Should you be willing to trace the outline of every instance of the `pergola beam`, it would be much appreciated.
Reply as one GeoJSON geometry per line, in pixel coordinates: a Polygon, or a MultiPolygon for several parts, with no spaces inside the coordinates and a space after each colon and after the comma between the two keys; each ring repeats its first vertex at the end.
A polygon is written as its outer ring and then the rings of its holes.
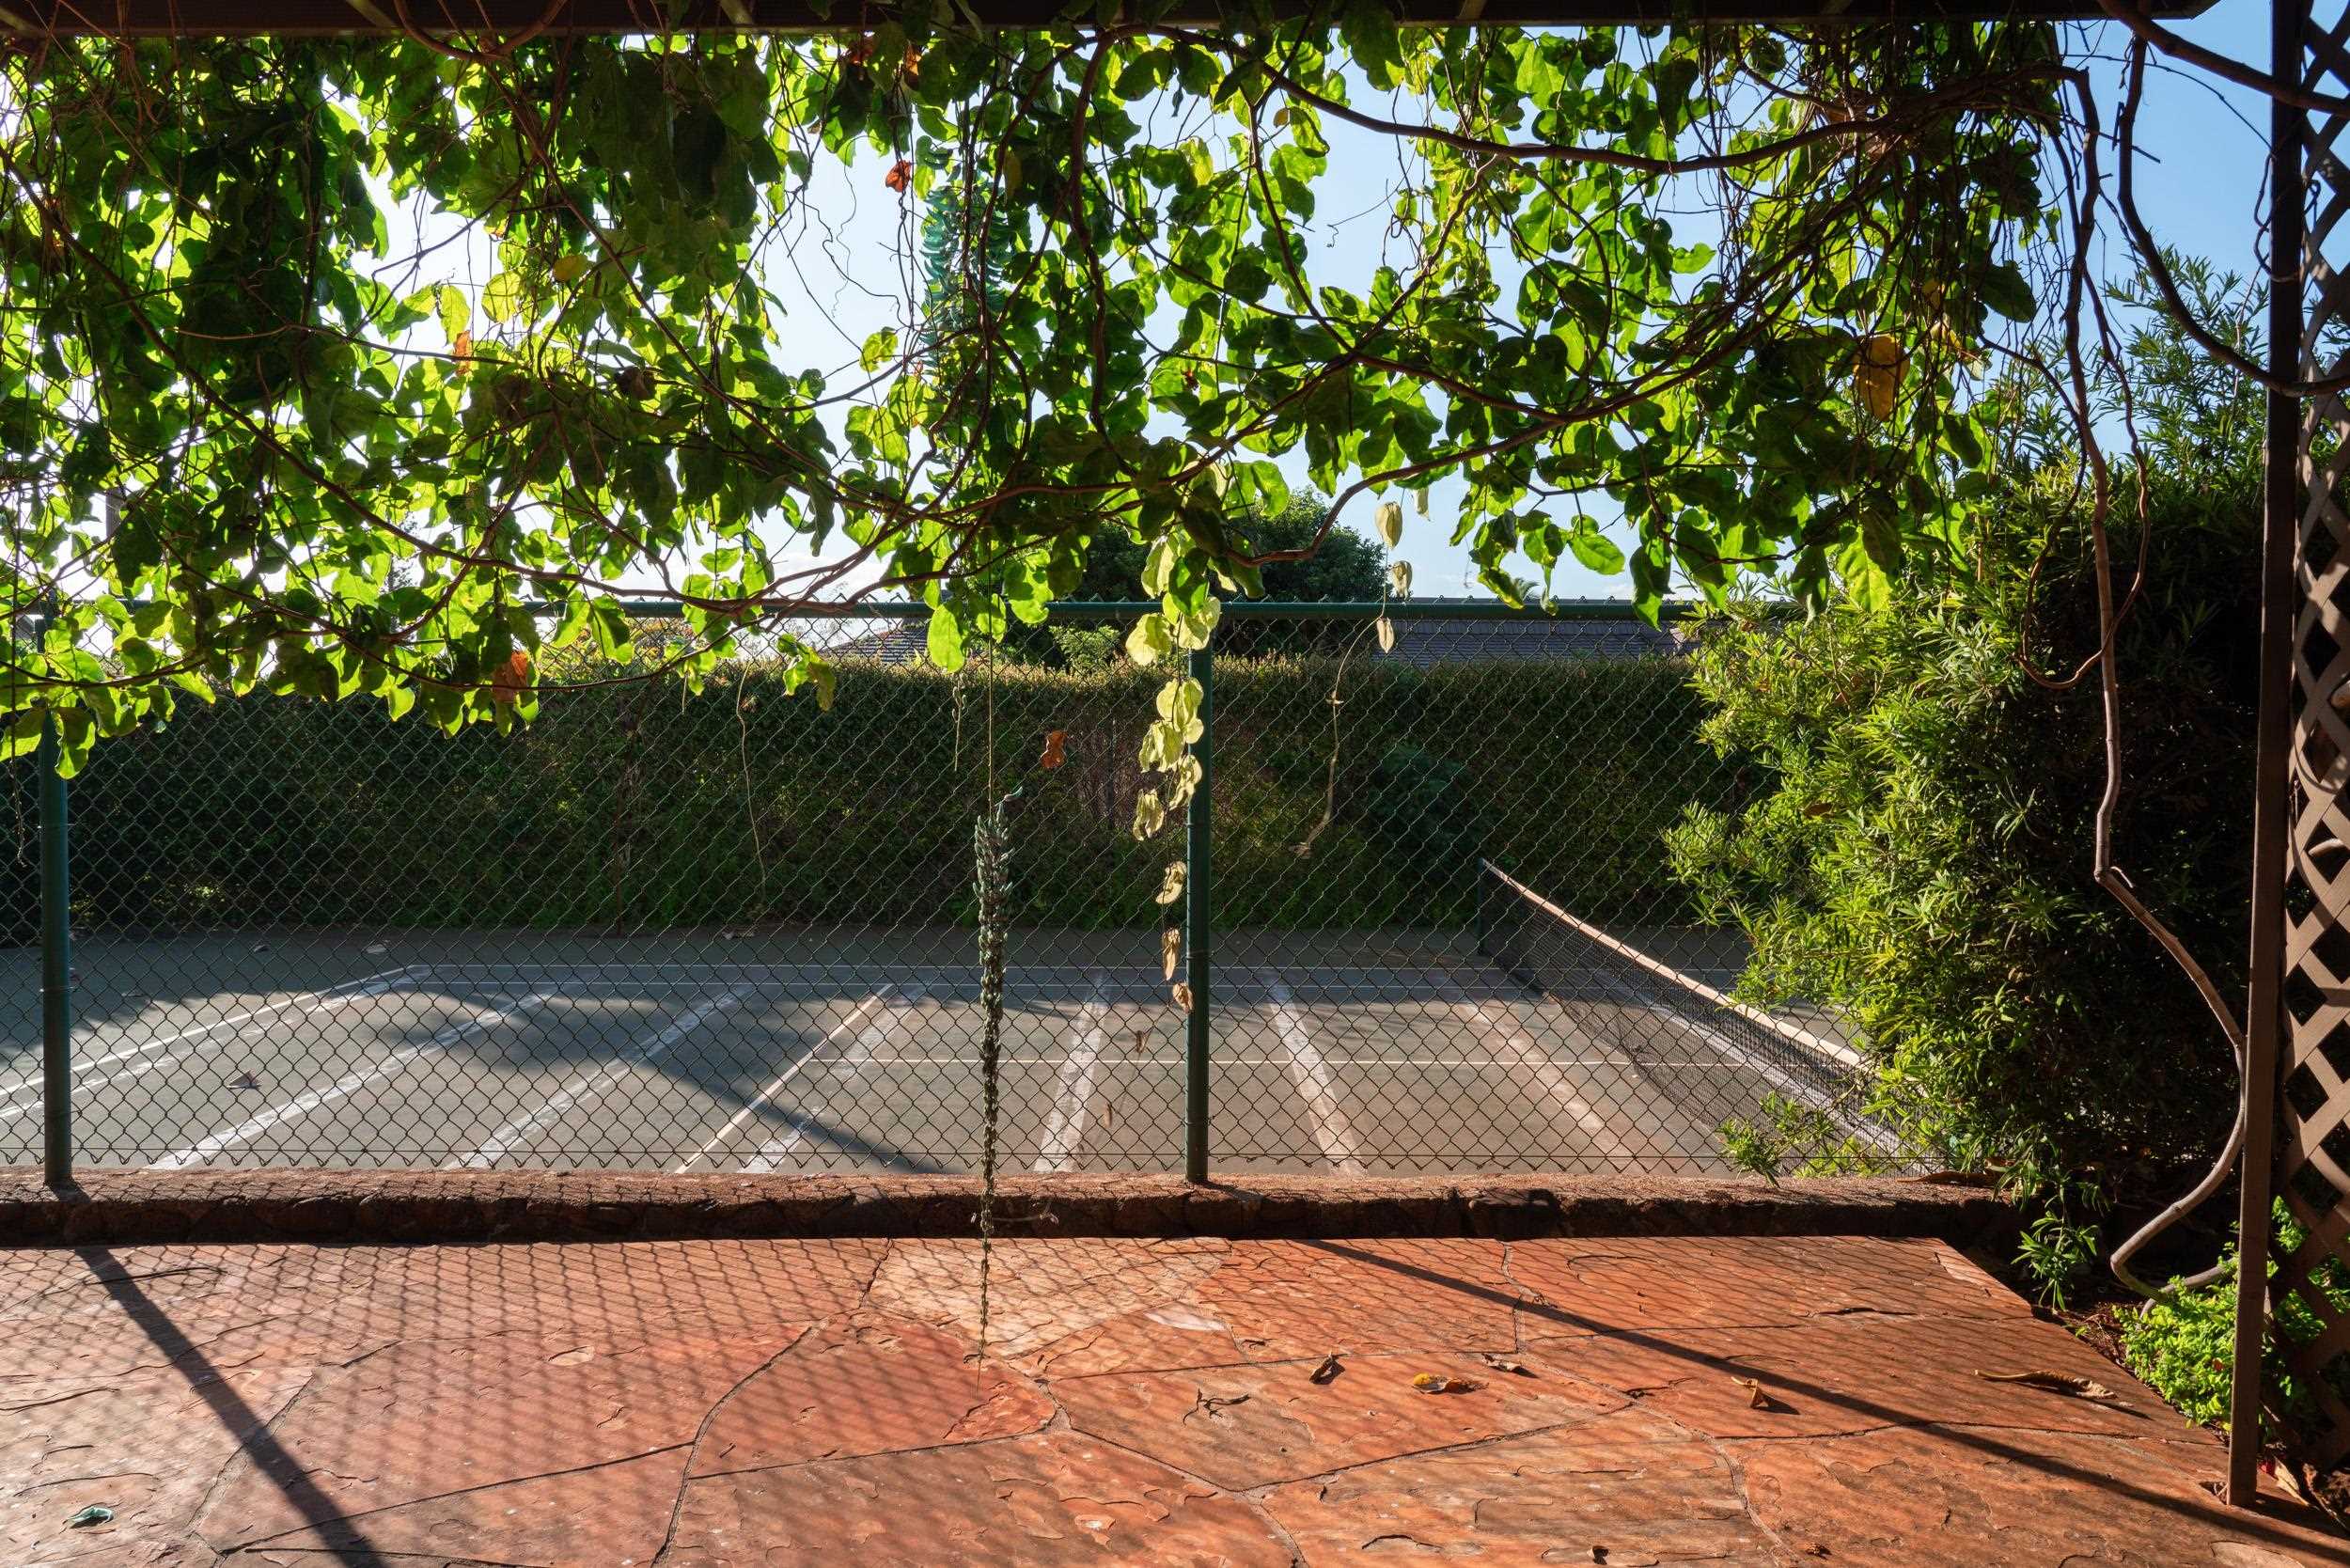
{"type": "MultiPolygon", "coordinates": [[[[892,15],[890,8],[809,0],[0,0],[0,32],[31,37],[195,38],[249,36],[333,37],[412,32],[493,38],[739,31],[816,33],[869,28],[892,15]]],[[[2101,15],[2092,0],[1395,0],[1402,20],[1418,25],[1659,24],[1677,22],[1796,24],[1844,21],[1928,23],[1978,20],[2054,20],[2101,15]]],[[[1041,28],[1079,17],[1091,24],[1120,13],[1053,0],[968,0],[948,12],[1007,28],[1041,28]]],[[[1230,14],[1211,0],[1177,0],[1152,19],[1190,25],[1219,25],[1230,14]]],[[[2159,0],[2151,14],[2175,18],[2199,13],[2210,0],[2159,0]]],[[[1275,14],[1298,15],[1317,8],[1292,0],[1276,0],[1275,14]]]]}

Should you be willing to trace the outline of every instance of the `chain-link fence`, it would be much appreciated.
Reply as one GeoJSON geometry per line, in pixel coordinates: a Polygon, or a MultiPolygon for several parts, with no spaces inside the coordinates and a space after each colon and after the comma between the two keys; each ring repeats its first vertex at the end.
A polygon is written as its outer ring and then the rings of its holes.
{"type": "MultiPolygon", "coordinates": [[[[11,776],[14,997],[0,1062],[0,1161],[38,1156],[47,1110],[70,1105],[72,1154],[88,1163],[960,1171],[977,1164],[982,1103],[971,825],[985,802],[1014,791],[1001,1130],[1013,1168],[1076,1170],[1679,1171],[1724,1169],[1722,1124],[1794,1105],[1866,1137],[1840,1106],[1851,1053],[1836,1038],[1723,1004],[1742,955],[1733,934],[1704,929],[1667,870],[1661,837],[1688,805],[1734,802],[1739,773],[1700,745],[1678,635],[1604,604],[1516,614],[1485,603],[1393,605],[1394,647],[1373,634],[1380,605],[1235,605],[1193,672],[1208,685],[1207,787],[1187,823],[1136,842],[1137,752],[1160,679],[1116,657],[1118,611],[1084,605],[948,674],[925,664],[917,611],[876,605],[795,625],[838,666],[829,711],[750,649],[696,697],[663,680],[549,693],[529,726],[447,736],[367,702],[258,698],[184,704],[170,723],[104,744],[68,787],[25,765],[11,776]],[[40,846],[70,806],[70,930],[42,943],[40,846]],[[1173,860],[1189,871],[1177,903],[1154,901],[1173,860]],[[1170,978],[1162,932],[1189,933],[1170,978]]],[[[650,606],[637,619],[634,658],[649,664],[679,627],[650,606]]]]}

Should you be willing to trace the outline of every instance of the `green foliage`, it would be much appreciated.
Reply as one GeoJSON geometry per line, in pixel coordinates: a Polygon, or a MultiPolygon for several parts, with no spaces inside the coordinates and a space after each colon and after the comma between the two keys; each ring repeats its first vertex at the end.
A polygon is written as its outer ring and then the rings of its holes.
{"type": "MultiPolygon", "coordinates": [[[[650,930],[799,921],[918,927],[970,919],[970,821],[985,792],[982,677],[850,660],[832,711],[784,699],[782,671],[729,666],[699,699],[630,684],[551,695],[526,731],[438,734],[387,719],[381,704],[228,698],[105,746],[75,786],[76,919],[87,929],[187,931],[279,925],[650,930]]],[[[1670,661],[1350,670],[1336,821],[1305,859],[1294,849],[1323,809],[1328,760],[1330,660],[1218,661],[1217,901],[1232,926],[1466,929],[1475,915],[1472,863],[1416,859],[1403,840],[1452,856],[1485,845],[1593,917],[1670,918],[1682,906],[1658,868],[1657,838],[1690,794],[1720,798],[1714,761],[1695,742],[1696,699],[1670,661]],[[1496,746],[1496,728],[1519,705],[1577,717],[1602,744],[1562,758],[1554,745],[1496,746]],[[1384,781],[1415,745],[1434,817],[1416,826],[1421,795],[1390,796],[1384,781]]],[[[1021,786],[1014,917],[1022,926],[1150,927],[1167,854],[1129,838],[1151,675],[1125,667],[1086,675],[1004,665],[992,675],[998,789],[1021,786]],[[1036,761],[1050,730],[1065,731],[1065,765],[1042,772],[1036,761]]],[[[663,630],[639,624],[638,647],[657,648],[663,630]]]]}
{"type": "Polygon", "coordinates": [[[1103,675],[1115,668],[1121,657],[1122,635],[1117,627],[1095,624],[1057,624],[1047,628],[1058,665],[1079,675],[1103,675]]]}
{"type": "MultiPolygon", "coordinates": [[[[940,662],[1040,618],[1107,539],[1139,543],[1162,614],[1135,635],[1156,657],[1205,637],[1216,598],[1261,586],[1227,518],[1284,509],[1284,457],[1340,501],[1463,480],[1454,535],[1496,593],[1517,596],[1504,561],[1613,555],[1575,498],[1605,494],[1629,521],[1631,588],[1652,609],[1678,577],[1719,595],[1735,562],[1775,560],[1809,593],[1837,577],[1879,584],[1905,549],[1958,540],[1984,488],[1985,440],[1962,391],[1964,359],[2035,309],[2018,257],[2057,231],[2034,176],[2038,148],[2065,123],[2054,31],[2043,24],[1614,31],[1404,28],[1374,5],[1328,21],[1195,29],[1151,20],[1025,33],[891,19],[862,37],[538,38],[476,56],[401,38],[46,41],[1,60],[0,508],[11,525],[0,601],[62,600],[0,704],[66,711],[70,757],[209,686],[412,705],[441,728],[532,718],[492,683],[516,653],[623,641],[614,587],[652,576],[675,586],[693,636],[666,661],[695,683],[830,578],[803,572],[806,547],[847,552],[934,604],[940,662]],[[897,279],[912,328],[874,333],[847,374],[823,331],[786,318],[770,273],[844,180],[861,202],[928,203],[887,252],[840,258],[860,286],[897,279]],[[1342,279],[1309,274],[1308,226],[1332,170],[1331,123],[1368,88],[1400,160],[1382,260],[1342,279]],[[1735,172],[1720,248],[1682,243],[1661,213],[1724,164],[1735,172]],[[1857,344],[1882,332],[1902,345],[1895,398],[1881,413],[1855,394],[1857,344]]],[[[826,690],[817,649],[786,648],[800,688],[826,690]]]]}
{"type": "MultiPolygon", "coordinates": [[[[1386,554],[1380,543],[1343,523],[1328,525],[1329,501],[1310,490],[1292,494],[1279,510],[1243,516],[1230,525],[1232,543],[1254,558],[1292,553],[1303,558],[1263,560],[1258,568],[1259,591],[1233,596],[1288,602],[1376,602],[1386,589],[1386,554]]],[[[1073,598],[1127,601],[1143,596],[1144,548],[1127,536],[1111,536],[1094,542],[1073,598]]]]}
{"type": "Polygon", "coordinates": [[[2209,1285],[2121,1310],[2118,1336],[2125,1366],[2170,1404],[2197,1424],[2224,1427],[2228,1424],[2235,1298],[2234,1252],[2230,1249],[2228,1273],[2209,1285]]]}
{"type": "Polygon", "coordinates": [[[1488,856],[1493,829],[1478,801],[1473,769],[1467,761],[1433,754],[1418,745],[1393,745],[1380,755],[1355,814],[1401,863],[1421,868],[1459,868],[1488,856]]]}
{"type": "MultiPolygon", "coordinates": [[[[2216,1145],[2234,1102],[2228,1043],[2182,971],[2091,879],[2092,824],[2106,769],[2095,680],[2049,687],[2026,667],[2067,675],[2098,643],[2093,559],[2062,459],[2016,478],[1965,561],[1912,563],[1881,606],[1846,601],[1804,619],[1740,613],[1707,624],[1695,666],[1712,744],[1758,771],[1761,788],[1734,812],[1694,808],[1669,839],[1674,862],[1713,913],[1744,925],[1755,945],[1740,991],[1766,1007],[1800,997],[1838,1008],[1856,1026],[1880,1074],[1871,1108],[1928,1162],[1998,1170],[2039,1208],[2026,1260],[2053,1290],[2094,1254],[2093,1222],[2107,1205],[2160,1191],[2216,1145]]],[[[2220,463],[2146,470],[2151,573],[2118,637],[2124,741],[2115,853],[2136,889],[2210,966],[2223,994],[2237,994],[2247,880],[2257,563],[2254,447],[2235,420],[2254,389],[2230,384],[2220,401],[2176,402],[2151,425],[2155,454],[2200,450],[2220,463]]],[[[2141,335],[2132,363],[2151,381],[2172,344],[2161,334],[2141,335]]],[[[2135,502],[2138,474],[2125,468],[2116,492],[2135,502]]],[[[2127,572],[2138,542],[2124,532],[2116,547],[2127,572]]]]}
{"type": "MultiPolygon", "coordinates": [[[[2229,1423],[2238,1253],[2232,1244],[2220,1262],[2225,1272],[2208,1284],[2121,1310],[2117,1325],[2123,1358],[2131,1371],[2194,1422],[2225,1428],[2229,1423]]],[[[2286,1366],[2284,1349],[2314,1339],[2326,1326],[2299,1291],[2285,1293],[2276,1311],[2264,1378],[2266,1391],[2285,1415],[2286,1431],[2321,1431],[2324,1424],[2311,1392],[2286,1366]]],[[[2334,1317],[2350,1309],[2350,1273],[2338,1259],[2327,1257],[2311,1283],[2329,1302],[2334,1317]]],[[[2273,1278],[2280,1258],[2300,1248],[2307,1235],[2280,1201],[2274,1208],[2269,1270],[2273,1278]]],[[[2337,1397],[2350,1397],[2350,1373],[2338,1359],[2330,1381],[2337,1397]]]]}
{"type": "MultiPolygon", "coordinates": [[[[1725,1155],[1734,1167],[1775,1183],[1782,1176],[1814,1177],[1879,1175],[1901,1168],[1901,1156],[1850,1132],[1829,1109],[1772,1091],[1764,1095],[1758,1119],[1731,1118],[1719,1127],[1719,1136],[1725,1155]]],[[[1858,1107],[1839,1104],[1839,1111],[1858,1107]]]]}
{"type": "MultiPolygon", "coordinates": [[[[1385,551],[1379,543],[1343,524],[1328,525],[1329,502],[1309,491],[1294,494],[1278,512],[1238,517],[1228,525],[1236,543],[1255,557],[1294,552],[1302,558],[1264,560],[1258,569],[1260,591],[1237,596],[1288,603],[1359,603],[1379,601],[1388,590],[1385,551]]],[[[1339,651],[1362,641],[1362,623],[1309,616],[1272,619],[1252,617],[1220,619],[1215,636],[1218,652],[1241,658],[1339,651]]],[[[1146,585],[1151,554],[1129,536],[1116,533],[1096,541],[1088,553],[1083,574],[1066,598],[1098,602],[1128,602],[1157,597],[1146,585]]],[[[1059,624],[1038,627],[1014,624],[1000,647],[1012,657],[1081,668],[1073,657],[1091,658],[1095,630],[1089,625],[1072,639],[1059,624]]]]}

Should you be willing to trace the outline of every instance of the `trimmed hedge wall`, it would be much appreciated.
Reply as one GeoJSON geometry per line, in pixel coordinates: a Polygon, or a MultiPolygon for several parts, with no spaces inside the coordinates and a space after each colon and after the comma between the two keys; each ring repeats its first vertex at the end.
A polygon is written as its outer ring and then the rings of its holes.
{"type": "MultiPolygon", "coordinates": [[[[169,725],[105,744],[72,787],[76,923],[86,929],[164,931],[285,926],[663,928],[775,922],[886,927],[968,919],[971,820],[986,790],[984,739],[992,705],[997,789],[1016,785],[1014,869],[1018,919],[1036,926],[1149,926],[1163,865],[1183,852],[1180,829],[1140,846],[1127,833],[1140,776],[1134,760],[1155,682],[1148,672],[964,671],[847,665],[830,713],[758,670],[695,698],[671,684],[551,695],[538,722],[508,737],[478,729],[448,738],[367,703],[256,698],[182,709],[169,725]],[[1066,765],[1047,773],[1037,762],[1050,729],[1065,730],[1066,765]]],[[[1695,741],[1700,708],[1678,660],[1480,664],[1419,670],[1356,661],[1334,710],[1329,660],[1223,660],[1216,668],[1216,894],[1220,924],[1300,928],[1465,925],[1474,917],[1474,858],[1490,855],[1561,902],[1601,918],[1661,922],[1688,913],[1666,869],[1660,838],[1689,802],[1727,805],[1732,773],[1695,741]]],[[[35,828],[19,767],[16,859],[30,867],[35,828]]]]}

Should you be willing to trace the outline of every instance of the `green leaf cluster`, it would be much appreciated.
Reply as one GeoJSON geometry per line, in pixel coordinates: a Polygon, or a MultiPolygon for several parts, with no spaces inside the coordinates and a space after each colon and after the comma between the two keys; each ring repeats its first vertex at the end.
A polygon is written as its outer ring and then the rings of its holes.
{"type": "MultiPolygon", "coordinates": [[[[1718,598],[1741,568],[1767,563],[1807,595],[1842,577],[1879,591],[1919,540],[1959,537],[1987,462],[1969,364],[2033,299],[2018,259],[2051,232],[2034,174],[2040,141],[2062,119],[2052,31],[2041,25],[1557,31],[1400,28],[1378,0],[1358,0],[1331,24],[1240,16],[1214,32],[1147,21],[1002,33],[920,9],[858,37],[539,39],[481,57],[397,39],[52,44],[0,63],[0,507],[11,523],[0,598],[55,608],[39,635],[21,630],[0,704],[69,713],[68,750],[160,713],[195,684],[382,699],[446,727],[528,719],[544,686],[536,605],[556,605],[557,638],[621,650],[615,585],[657,579],[682,599],[690,633],[663,666],[697,682],[750,623],[773,624],[841,576],[804,567],[822,550],[932,604],[931,652],[946,668],[1075,587],[1101,541],[1131,541],[1163,606],[1129,644],[1140,661],[1198,646],[1222,597],[1262,588],[1236,517],[1280,512],[1296,465],[1339,504],[1462,479],[1454,535],[1494,593],[1520,600],[1510,556],[1623,570],[1650,610],[1679,581],[1718,598]],[[777,289],[837,179],[905,213],[903,253],[849,257],[858,280],[906,279],[905,326],[868,337],[846,369],[777,289]],[[1311,239],[1341,128],[1395,144],[1386,260],[1342,284],[1316,271],[1311,239]],[[1880,334],[1903,346],[1889,414],[1855,396],[1856,347],[1880,334]],[[1684,243],[1667,213],[1718,170],[1735,173],[1705,244],[1684,243]],[[1628,554],[1600,533],[1593,513],[1628,521],[1628,554]]],[[[826,689],[821,657],[802,646],[803,684],[826,689]]]]}

